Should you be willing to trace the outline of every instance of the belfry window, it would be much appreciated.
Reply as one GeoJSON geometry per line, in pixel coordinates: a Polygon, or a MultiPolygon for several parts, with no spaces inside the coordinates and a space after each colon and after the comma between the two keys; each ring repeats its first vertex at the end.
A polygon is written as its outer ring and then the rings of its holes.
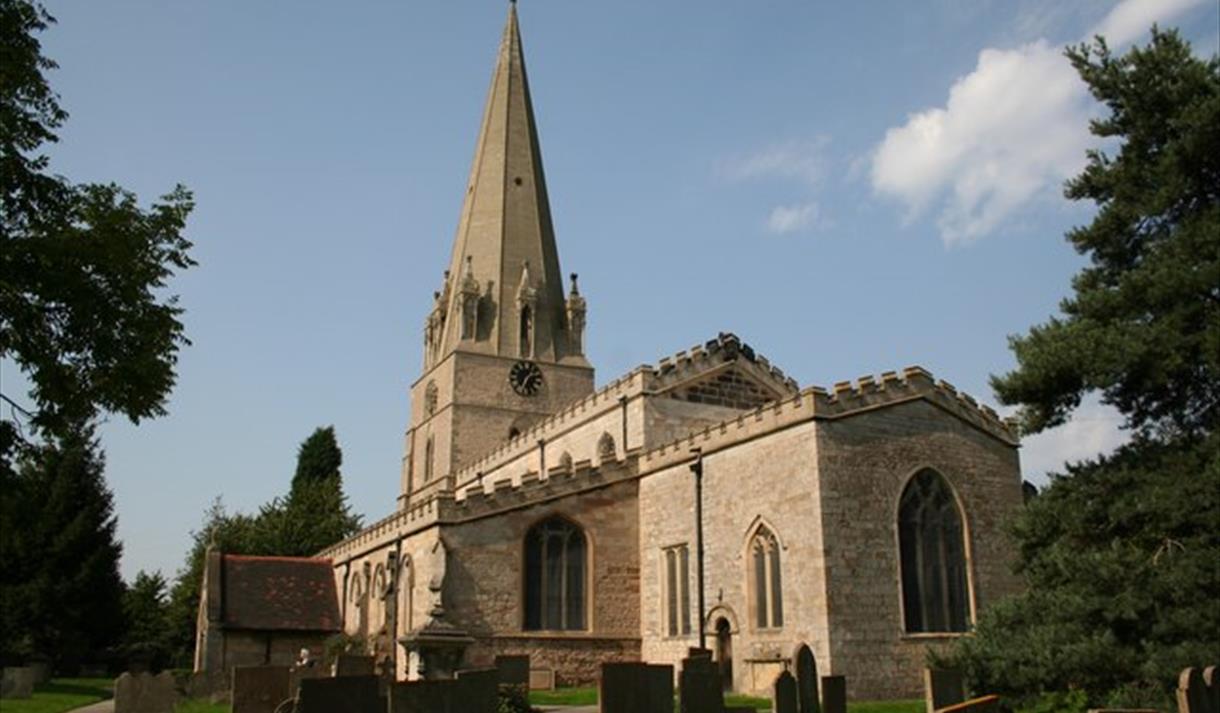
{"type": "Polygon", "coordinates": [[[689,585],[690,579],[689,550],[686,544],[664,549],[665,577],[664,583],[665,599],[666,631],[669,636],[687,635],[691,633],[691,614],[689,585]]]}
{"type": "Polygon", "coordinates": [[[519,344],[520,352],[519,356],[523,358],[531,358],[533,355],[532,340],[533,332],[533,316],[531,308],[528,304],[521,307],[519,323],[520,323],[519,344]]]}
{"type": "Polygon", "coordinates": [[[780,628],[783,623],[782,581],[780,550],[776,536],[765,526],[759,526],[750,543],[752,593],[755,624],[757,628],[780,628]]]}
{"type": "Polygon", "coordinates": [[[434,441],[432,436],[428,436],[425,444],[424,463],[424,481],[428,482],[432,479],[434,470],[434,441]]]}
{"type": "Polygon", "coordinates": [[[560,517],[552,517],[530,528],[525,539],[525,614],[524,629],[529,630],[583,630],[587,628],[586,615],[587,545],[584,533],[578,526],[560,517]]]}
{"type": "Polygon", "coordinates": [[[922,470],[908,483],[901,497],[899,508],[899,536],[903,603],[906,632],[964,632],[968,626],[967,579],[962,518],[949,486],[942,476],[931,470],[922,470]]]}

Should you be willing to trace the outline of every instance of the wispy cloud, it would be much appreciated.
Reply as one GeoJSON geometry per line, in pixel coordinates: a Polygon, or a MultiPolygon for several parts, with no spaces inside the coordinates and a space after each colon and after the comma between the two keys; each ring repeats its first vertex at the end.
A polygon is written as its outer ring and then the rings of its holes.
{"type": "MultiPolygon", "coordinates": [[[[1059,46],[1040,40],[1012,49],[982,49],[973,71],[952,83],[945,105],[912,113],[905,124],[889,129],[872,155],[871,178],[874,191],[904,203],[908,222],[919,218],[930,210],[938,210],[937,222],[943,242],[949,247],[968,243],[996,230],[1018,209],[1054,189],[1083,166],[1085,149],[1091,144],[1086,122],[1096,107],[1059,46]]],[[[1088,35],[1105,34],[1114,48],[1138,38],[1154,23],[1166,21],[1204,0],[1126,0],[1116,6],[1088,35]]]]}
{"type": "Polygon", "coordinates": [[[1023,439],[1021,452],[1022,470],[1024,477],[1040,485],[1046,482],[1046,474],[1053,472],[1063,473],[1066,463],[1086,460],[1112,451],[1129,440],[1129,434],[1121,429],[1122,415],[1113,408],[1102,404],[1094,397],[1089,397],[1078,407],[1070,421],[1056,428],[1023,439]]]}
{"type": "MultiPolygon", "coordinates": [[[[826,176],[828,164],[824,150],[829,142],[829,137],[820,136],[810,140],[790,141],[773,145],[759,151],[724,161],[720,165],[718,171],[723,178],[734,182],[757,181],[776,181],[797,184],[802,192],[814,193],[826,176]]],[[[817,201],[811,198],[794,204],[776,205],[770,211],[765,226],[769,232],[782,235],[813,229],[820,225],[821,210],[817,201]]]]}
{"type": "Polygon", "coordinates": [[[777,206],[772,210],[767,222],[767,227],[770,232],[782,235],[806,229],[816,224],[820,210],[817,202],[809,202],[790,206],[777,206]]]}

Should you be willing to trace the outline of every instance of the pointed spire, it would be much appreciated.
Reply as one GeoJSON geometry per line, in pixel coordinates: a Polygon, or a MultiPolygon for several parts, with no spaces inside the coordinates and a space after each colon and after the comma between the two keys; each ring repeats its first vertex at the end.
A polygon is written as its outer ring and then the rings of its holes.
{"type": "MultiPolygon", "coordinates": [[[[485,289],[477,339],[463,339],[461,320],[447,320],[437,360],[456,349],[517,357],[519,352],[522,312],[519,296],[532,292],[532,353],[541,360],[558,362],[571,354],[565,332],[566,306],[535,121],[530,96],[515,3],[510,3],[477,143],[450,263],[451,274],[465,276],[473,258],[473,276],[485,289]]],[[[449,314],[457,314],[461,290],[453,290],[449,314]]]]}

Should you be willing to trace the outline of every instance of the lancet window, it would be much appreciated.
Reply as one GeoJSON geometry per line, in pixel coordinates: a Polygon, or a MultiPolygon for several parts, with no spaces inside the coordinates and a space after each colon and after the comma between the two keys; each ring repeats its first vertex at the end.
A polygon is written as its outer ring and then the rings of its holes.
{"type": "Polygon", "coordinates": [[[689,549],[686,543],[664,549],[665,578],[664,582],[666,631],[669,636],[687,635],[691,633],[690,578],[689,549]]]}
{"type": "Polygon", "coordinates": [[[524,629],[529,630],[583,630],[587,629],[586,606],[587,593],[586,589],[588,549],[585,535],[578,526],[561,517],[552,517],[537,524],[528,531],[525,540],[525,614],[524,629]]]}
{"type": "Polygon", "coordinates": [[[927,469],[920,472],[908,483],[901,496],[899,508],[899,534],[903,604],[906,630],[911,633],[934,632],[962,632],[967,630],[969,614],[967,576],[962,517],[949,485],[940,474],[927,469]]]}
{"type": "Polygon", "coordinates": [[[783,624],[782,575],[779,543],[774,534],[765,526],[760,525],[751,539],[749,548],[751,567],[751,585],[755,624],[757,628],[780,628],[783,624]]]}

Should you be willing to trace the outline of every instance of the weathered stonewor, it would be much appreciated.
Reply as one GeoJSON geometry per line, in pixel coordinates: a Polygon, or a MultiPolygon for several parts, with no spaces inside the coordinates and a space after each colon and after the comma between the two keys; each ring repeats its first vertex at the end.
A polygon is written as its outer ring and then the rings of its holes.
{"type": "Polygon", "coordinates": [[[706,649],[690,648],[687,658],[683,659],[681,671],[679,676],[680,708],[681,713],[724,713],[723,691],[719,673],[711,657],[711,651],[706,649]]]}
{"type": "Polygon", "coordinates": [[[809,646],[804,644],[798,647],[795,657],[795,673],[797,690],[799,713],[820,713],[820,708],[816,660],[809,646]]]}
{"type": "Polygon", "coordinates": [[[291,685],[291,672],[289,666],[234,666],[231,696],[232,713],[273,713],[281,703],[292,696],[291,685]]]}
{"type": "Polygon", "coordinates": [[[334,675],[338,677],[349,676],[367,676],[375,674],[375,662],[373,656],[361,655],[343,654],[336,657],[334,675]]]}
{"type": "Polygon", "coordinates": [[[644,663],[606,663],[602,665],[599,687],[599,710],[603,713],[673,713],[673,667],[669,665],[652,665],[644,663]]]}
{"type": "Polygon", "coordinates": [[[115,680],[114,695],[114,713],[172,713],[178,699],[178,695],[173,677],[167,670],[155,676],[145,672],[134,674],[126,671],[115,680]]]}
{"type": "Polygon", "coordinates": [[[962,671],[953,669],[941,669],[925,668],[923,674],[926,706],[929,713],[953,705],[966,701],[962,671]]]}
{"type": "Polygon", "coordinates": [[[464,713],[467,709],[463,702],[457,698],[457,679],[439,679],[437,680],[423,680],[395,683],[390,687],[389,708],[390,713],[464,713]]]}
{"type": "Polygon", "coordinates": [[[822,676],[821,681],[821,713],[847,713],[846,677],[841,675],[834,676],[822,676]]]}
{"type": "Polygon", "coordinates": [[[34,671],[29,667],[5,667],[0,678],[0,698],[9,699],[23,699],[32,697],[34,685],[34,671]]]}
{"type": "Polygon", "coordinates": [[[456,675],[456,699],[461,705],[462,710],[471,713],[496,713],[498,706],[498,670],[494,668],[459,670],[456,675]]]}
{"type": "Polygon", "coordinates": [[[384,702],[378,694],[379,679],[376,675],[304,679],[300,683],[295,713],[382,713],[387,708],[384,702]]]}
{"type": "Polygon", "coordinates": [[[989,695],[968,700],[939,709],[937,713],[999,713],[999,695],[989,695]]]}
{"type": "Polygon", "coordinates": [[[528,687],[530,682],[530,655],[497,655],[494,660],[500,684],[517,686],[528,687]]]}
{"type": "Polygon", "coordinates": [[[779,673],[773,684],[773,713],[798,713],[799,709],[797,697],[797,685],[796,680],[789,671],[785,670],[779,673]]]}
{"type": "Polygon", "coordinates": [[[1189,667],[1183,670],[1179,676],[1177,692],[1178,713],[1220,713],[1220,706],[1217,675],[1215,666],[1209,666],[1205,671],[1195,667],[1189,667]]]}

